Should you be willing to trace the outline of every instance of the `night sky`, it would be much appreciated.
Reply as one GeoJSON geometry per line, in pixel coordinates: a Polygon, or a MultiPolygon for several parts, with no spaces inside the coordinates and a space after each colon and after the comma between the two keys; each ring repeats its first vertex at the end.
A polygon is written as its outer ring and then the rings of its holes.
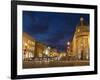
{"type": "Polygon", "coordinates": [[[52,47],[56,48],[60,51],[61,51],[65,50],[66,46],[66,43],[70,40],[71,40],[75,31],[76,25],[78,25],[80,21],[80,17],[82,16],[83,17],[85,22],[88,24],[89,24],[89,14],[68,13],[62,13],[48,12],[44,12],[28,11],[23,11],[23,32],[26,32],[27,33],[35,39],[40,42],[52,47]]]}

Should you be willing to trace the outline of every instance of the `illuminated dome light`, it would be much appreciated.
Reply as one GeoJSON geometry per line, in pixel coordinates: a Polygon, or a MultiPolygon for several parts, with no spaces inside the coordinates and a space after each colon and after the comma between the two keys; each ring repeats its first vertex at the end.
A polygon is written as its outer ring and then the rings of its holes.
{"type": "Polygon", "coordinates": [[[84,20],[82,16],[80,19],[81,26],[83,26],[83,20],[84,20]]]}
{"type": "Polygon", "coordinates": [[[83,21],[85,19],[82,17],[81,16],[80,21],[83,21]]]}
{"type": "MultiPolygon", "coordinates": [[[[84,17],[80,17],[80,21],[78,25],[77,26],[79,27],[89,26],[89,24],[85,22],[84,17]]],[[[89,27],[87,27],[87,28],[88,28],[89,27]]]]}

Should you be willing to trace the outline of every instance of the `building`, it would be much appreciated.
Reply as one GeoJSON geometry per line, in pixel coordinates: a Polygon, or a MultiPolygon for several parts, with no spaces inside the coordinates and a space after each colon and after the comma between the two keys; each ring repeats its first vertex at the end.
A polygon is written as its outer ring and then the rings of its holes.
{"type": "Polygon", "coordinates": [[[23,33],[23,38],[22,43],[24,44],[22,44],[23,58],[25,60],[29,60],[35,58],[44,57],[46,53],[45,51],[47,48],[47,46],[46,45],[41,43],[37,41],[32,37],[28,34],[24,32],[23,33]]]}
{"type": "Polygon", "coordinates": [[[23,58],[25,60],[30,59],[35,56],[35,47],[36,43],[35,39],[34,39],[29,35],[27,33],[23,32],[22,44],[23,58]]]}
{"type": "Polygon", "coordinates": [[[58,57],[59,56],[58,52],[56,48],[51,48],[50,55],[48,56],[53,57],[58,57]]]}
{"type": "Polygon", "coordinates": [[[46,53],[45,52],[45,51],[47,47],[47,46],[39,42],[36,42],[36,46],[34,47],[36,47],[35,54],[36,52],[36,57],[44,57],[46,53]]]}
{"type": "Polygon", "coordinates": [[[81,60],[89,60],[89,48],[90,50],[89,41],[90,43],[89,38],[90,40],[89,36],[90,38],[89,33],[89,25],[85,23],[83,17],[80,18],[80,22],[76,27],[76,28],[72,41],[70,42],[71,44],[71,49],[69,55],[70,55],[75,58],[81,60]]]}

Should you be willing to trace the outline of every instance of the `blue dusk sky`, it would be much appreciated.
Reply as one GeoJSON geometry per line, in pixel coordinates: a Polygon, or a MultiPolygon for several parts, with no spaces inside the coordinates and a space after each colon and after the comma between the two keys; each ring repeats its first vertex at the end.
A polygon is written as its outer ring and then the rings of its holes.
{"type": "Polygon", "coordinates": [[[85,22],[88,24],[89,24],[89,14],[69,13],[48,12],[44,12],[28,11],[23,11],[23,32],[25,32],[31,36],[38,41],[47,45],[58,49],[58,51],[63,51],[65,50],[67,45],[66,43],[71,40],[75,31],[76,26],[78,25],[80,21],[80,17],[83,17],[85,22]]]}

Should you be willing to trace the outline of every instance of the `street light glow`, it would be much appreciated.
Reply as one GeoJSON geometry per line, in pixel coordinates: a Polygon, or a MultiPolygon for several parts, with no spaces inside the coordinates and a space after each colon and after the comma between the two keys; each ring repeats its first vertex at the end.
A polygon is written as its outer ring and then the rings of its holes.
{"type": "Polygon", "coordinates": [[[25,43],[25,46],[27,46],[27,43],[25,43]]]}
{"type": "Polygon", "coordinates": [[[67,42],[67,45],[70,45],[70,42],[67,42]]]}

